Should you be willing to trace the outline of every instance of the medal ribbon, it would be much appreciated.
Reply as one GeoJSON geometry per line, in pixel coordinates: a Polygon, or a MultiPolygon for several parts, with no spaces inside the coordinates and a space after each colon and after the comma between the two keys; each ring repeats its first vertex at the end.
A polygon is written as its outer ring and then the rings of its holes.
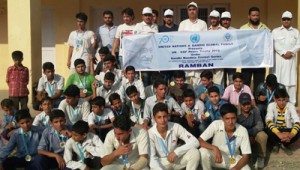
{"type": "Polygon", "coordinates": [[[83,148],[81,144],[77,143],[77,147],[79,151],[81,161],[84,163],[84,153],[83,148]]]}
{"type": "Polygon", "coordinates": [[[136,113],[136,110],[133,102],[131,102],[133,111],[134,113],[134,115],[137,121],[138,122],[141,111],[141,103],[140,103],[138,111],[136,113]]]}
{"type": "Polygon", "coordinates": [[[269,91],[267,88],[266,90],[267,97],[268,101],[268,105],[270,103],[274,95],[275,91],[274,89],[272,93],[271,94],[271,96],[269,91]]]}
{"type": "Polygon", "coordinates": [[[123,104],[119,113],[117,110],[115,111],[117,115],[118,116],[122,114],[123,108],[123,104]]]}
{"type": "Polygon", "coordinates": [[[128,159],[128,155],[122,155],[123,167],[126,168],[126,166],[128,159]]]}
{"type": "Polygon", "coordinates": [[[66,137],[62,134],[55,130],[55,134],[56,134],[60,142],[65,142],[64,138],[65,139],[68,137],[66,137]]]}
{"type": "Polygon", "coordinates": [[[14,114],[8,122],[15,122],[16,123],[15,119],[14,121],[16,114],[17,111],[15,109],[14,114]]]}
{"type": "Polygon", "coordinates": [[[85,29],[80,37],[79,38],[78,31],[75,33],[77,33],[76,36],[76,48],[78,49],[83,43],[83,38],[86,31],[85,29]]]}
{"type": "Polygon", "coordinates": [[[25,138],[25,134],[22,128],[21,129],[21,137],[23,145],[25,149],[26,155],[29,155],[28,142],[30,139],[32,135],[31,131],[27,132],[30,134],[26,135],[26,140],[25,138]]]}
{"type": "Polygon", "coordinates": [[[70,106],[69,105],[69,109],[71,113],[71,117],[70,120],[73,124],[76,123],[76,122],[78,118],[79,112],[79,108],[80,107],[76,106],[75,110],[70,106]]]}
{"type": "MultiPolygon", "coordinates": [[[[157,137],[158,139],[158,141],[161,147],[163,152],[164,152],[165,156],[167,157],[169,152],[166,145],[164,143],[162,139],[163,138],[157,137]]],[[[168,135],[166,139],[167,144],[168,142],[168,140],[170,135],[168,135]]]]}
{"type": "Polygon", "coordinates": [[[49,93],[49,97],[52,97],[54,94],[54,85],[53,85],[49,82],[47,82],[47,86],[50,94],[49,93]]]}
{"type": "Polygon", "coordinates": [[[84,74],[83,82],[81,79],[79,75],[77,74],[80,81],[81,86],[85,89],[86,89],[86,74],[84,74]]]}
{"type": "Polygon", "coordinates": [[[230,153],[231,158],[233,158],[235,150],[236,142],[236,137],[234,136],[231,137],[229,141],[229,139],[226,132],[225,131],[226,144],[227,142],[228,149],[230,153]],[[231,147],[231,143],[229,142],[233,141],[233,147],[231,147]]]}

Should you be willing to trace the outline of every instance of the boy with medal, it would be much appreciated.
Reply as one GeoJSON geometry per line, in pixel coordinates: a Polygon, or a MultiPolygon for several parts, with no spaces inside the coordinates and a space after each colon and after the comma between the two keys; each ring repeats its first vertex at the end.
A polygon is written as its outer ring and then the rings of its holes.
{"type": "Polygon", "coordinates": [[[71,125],[70,126],[77,122],[79,120],[83,120],[87,122],[88,120],[88,116],[90,113],[90,106],[89,102],[79,97],[80,93],[80,89],[75,85],[71,85],[64,91],[65,99],[60,103],[59,108],[61,110],[65,113],[66,117],[67,125],[71,125]]]}
{"type": "MultiPolygon", "coordinates": [[[[122,103],[120,95],[117,93],[113,93],[109,96],[109,100],[111,104],[111,108],[116,118],[117,117],[123,114],[124,114],[129,117],[130,117],[130,110],[128,106],[123,103],[122,103]]],[[[133,123],[132,125],[134,125],[133,123]]]]}
{"type": "Polygon", "coordinates": [[[92,111],[89,115],[88,118],[88,122],[90,129],[90,131],[98,135],[102,141],[104,141],[107,134],[111,129],[113,127],[112,122],[114,121],[115,117],[113,113],[110,108],[105,108],[105,100],[103,97],[99,96],[98,96],[91,101],[92,111]]]}
{"type": "Polygon", "coordinates": [[[140,128],[132,127],[130,118],[125,114],[119,115],[121,116],[116,117],[113,123],[114,129],[109,132],[106,137],[104,144],[106,151],[105,156],[100,160],[103,166],[102,170],[110,170],[114,169],[117,170],[124,169],[144,170],[148,169],[147,164],[148,164],[149,142],[148,144],[149,139],[148,134],[145,130],[140,128]]]}
{"type": "Polygon", "coordinates": [[[83,59],[87,65],[86,66],[85,71],[88,72],[90,67],[89,64],[89,59],[92,54],[93,50],[95,46],[96,38],[97,38],[93,31],[87,30],[85,26],[87,22],[88,18],[86,14],[84,13],[80,13],[76,14],[76,21],[78,29],[79,30],[72,31],[69,36],[68,41],[69,49],[68,53],[67,66],[73,74],[75,72],[73,64],[76,59],[83,59]]]}
{"type": "Polygon", "coordinates": [[[148,130],[150,141],[150,151],[151,155],[150,160],[150,168],[154,170],[175,169],[181,169],[185,168],[189,170],[197,170],[200,160],[200,154],[197,148],[199,147],[199,143],[195,137],[179,124],[171,122],[168,122],[168,108],[166,104],[162,103],[157,103],[153,109],[153,117],[156,123],[148,130]],[[177,143],[180,138],[182,140],[186,143],[180,146],[179,147],[177,143]]]}
{"type": "Polygon", "coordinates": [[[92,97],[93,92],[92,89],[92,85],[95,80],[94,76],[90,75],[89,73],[85,72],[86,64],[84,60],[82,59],[76,59],[74,63],[76,73],[71,74],[68,79],[65,87],[67,88],[69,86],[73,84],[77,86],[80,90],[80,97],[83,98],[88,101],[92,99],[93,95],[92,97]]]}
{"type": "Polygon", "coordinates": [[[65,160],[64,162],[63,156],[65,144],[68,138],[71,137],[71,133],[68,129],[66,125],[66,121],[64,112],[62,110],[56,109],[49,114],[49,118],[52,125],[44,130],[40,141],[37,150],[38,148],[38,155],[35,157],[33,165],[35,169],[43,170],[56,169],[54,168],[64,169],[66,165],[65,160]]]}
{"type": "Polygon", "coordinates": [[[21,111],[17,111],[15,118],[17,123],[20,128],[19,128],[14,132],[6,146],[4,146],[0,152],[0,170],[14,170],[17,168],[23,167],[27,170],[32,169],[33,161],[37,153],[37,147],[40,139],[42,135],[42,128],[34,126],[32,126],[32,119],[30,114],[28,110],[19,110],[21,111]],[[17,149],[17,155],[12,157],[7,158],[16,147],[17,149]]]}
{"type": "Polygon", "coordinates": [[[45,97],[47,98],[42,99],[40,103],[40,106],[43,111],[37,115],[36,116],[34,119],[33,124],[35,126],[39,126],[45,129],[50,126],[50,122],[49,115],[51,112],[53,104],[52,106],[52,101],[49,97],[45,97]]]}
{"type": "Polygon", "coordinates": [[[89,133],[89,128],[88,123],[81,120],[77,121],[72,127],[72,138],[68,139],[65,146],[64,154],[64,158],[66,165],[67,168],[73,169],[88,170],[92,168],[95,169],[100,169],[101,167],[100,160],[103,156],[105,152],[105,149],[101,140],[98,136],[92,133],[89,133]]]}
{"type": "Polygon", "coordinates": [[[0,133],[0,137],[4,143],[7,143],[10,137],[14,132],[17,127],[16,124],[15,116],[17,111],[14,106],[14,104],[12,100],[7,98],[8,99],[3,99],[1,102],[1,109],[5,112],[3,115],[1,126],[1,127],[3,130],[1,134],[0,133]]]}
{"type": "Polygon", "coordinates": [[[135,123],[134,126],[137,127],[144,128],[146,131],[148,128],[148,122],[145,118],[144,120],[144,100],[140,98],[139,93],[136,87],[137,86],[131,85],[133,86],[129,86],[126,90],[126,93],[130,100],[127,104],[129,106],[130,110],[130,119],[135,123]]]}
{"type": "Polygon", "coordinates": [[[222,120],[216,120],[212,122],[204,132],[200,135],[199,140],[201,148],[200,149],[202,165],[202,169],[210,170],[214,167],[219,168],[231,169],[231,170],[235,169],[250,170],[250,168],[248,165],[249,159],[251,152],[251,148],[248,134],[247,129],[237,123],[237,109],[234,105],[225,103],[227,104],[222,105],[220,109],[222,120]],[[212,138],[212,144],[206,142],[212,138]],[[240,155],[240,150],[241,152],[242,155],[240,155]]]}

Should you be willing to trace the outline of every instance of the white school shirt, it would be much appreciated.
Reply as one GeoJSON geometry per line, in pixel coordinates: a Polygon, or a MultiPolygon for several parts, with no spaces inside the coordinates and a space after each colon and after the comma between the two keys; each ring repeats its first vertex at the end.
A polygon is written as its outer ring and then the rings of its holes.
{"type": "MultiPolygon", "coordinates": [[[[120,86],[120,84],[122,80],[122,71],[119,69],[114,69],[114,71],[112,72],[115,76],[114,83],[112,83],[116,86],[120,86]]],[[[104,85],[104,78],[106,73],[110,71],[108,70],[105,72],[101,71],[100,74],[95,76],[95,78],[99,81],[101,81],[104,85]]]]}
{"type": "Polygon", "coordinates": [[[46,75],[43,75],[39,80],[37,91],[41,92],[45,90],[50,98],[51,97],[52,97],[58,89],[59,90],[63,90],[64,88],[64,78],[61,76],[57,74],[55,74],[54,77],[53,81],[50,83],[47,78],[46,75]]]}
{"type": "MultiPolygon", "coordinates": [[[[144,130],[144,129],[133,127],[131,127],[131,130],[129,142],[130,143],[132,144],[132,150],[130,154],[128,156],[128,160],[127,162],[131,165],[133,165],[139,159],[139,155],[148,155],[149,153],[149,139],[147,131],[144,130]]],[[[114,150],[118,148],[120,144],[116,137],[115,136],[113,128],[107,135],[104,143],[105,151],[106,151],[105,155],[107,155],[111,154],[114,150]]],[[[120,158],[115,158],[119,160],[118,162],[122,162],[122,156],[118,157],[120,158]]]]}
{"type": "Polygon", "coordinates": [[[84,158],[103,157],[105,152],[105,148],[102,141],[101,140],[98,136],[92,133],[88,133],[87,136],[86,140],[81,144],[80,143],[74,141],[73,138],[68,139],[65,146],[64,153],[64,159],[66,163],[66,167],[67,167],[71,169],[79,169],[84,170],[86,166],[86,164],[81,160],[80,155],[80,150],[78,149],[82,147],[83,151],[84,158]],[[76,160],[72,160],[73,156],[72,155],[74,153],[77,155],[78,159],[76,160]],[[79,143],[79,146],[81,147],[78,147],[78,146],[79,143]]]}
{"type": "Polygon", "coordinates": [[[150,26],[143,21],[141,22],[136,24],[134,28],[134,34],[145,34],[154,33],[158,33],[158,28],[157,24],[154,23],[150,26]]]}
{"type": "MultiPolygon", "coordinates": [[[[230,156],[230,154],[227,143],[226,142],[225,134],[226,134],[223,120],[216,120],[212,122],[200,136],[204,141],[206,141],[213,137],[212,145],[217,146],[221,152],[229,156],[230,156]]],[[[236,122],[235,128],[236,128],[233,134],[236,138],[236,144],[234,152],[234,158],[235,156],[240,155],[240,151],[241,149],[241,154],[251,154],[251,147],[249,139],[249,136],[246,128],[245,128],[241,125],[237,123],[236,122]]],[[[233,141],[231,141],[231,145],[233,145],[233,141]]]]}
{"type": "Polygon", "coordinates": [[[110,106],[111,104],[109,100],[109,96],[114,93],[118,93],[120,96],[122,103],[123,101],[123,97],[121,93],[119,92],[119,88],[114,85],[112,85],[110,90],[107,91],[103,86],[97,87],[96,92],[96,96],[100,96],[104,98],[106,103],[106,106],[110,106]]]}
{"type": "Polygon", "coordinates": [[[47,114],[43,111],[37,115],[36,116],[34,119],[33,123],[32,124],[32,125],[37,126],[43,127],[46,128],[50,126],[51,124],[49,117],[49,115],[45,115],[47,114]]]}
{"type": "Polygon", "coordinates": [[[89,30],[86,30],[81,33],[80,33],[76,30],[70,33],[68,41],[68,45],[73,48],[71,60],[71,67],[69,68],[75,68],[74,63],[75,60],[79,58],[83,59],[85,62],[85,64],[88,68],[89,66],[89,56],[91,52],[90,50],[91,46],[95,41],[94,36],[94,32],[89,30]],[[81,36],[83,41],[81,46],[80,44],[77,49],[77,47],[76,40],[81,38],[81,36]]]}
{"type": "Polygon", "coordinates": [[[88,116],[90,113],[90,106],[89,102],[83,99],[79,98],[78,104],[77,105],[75,109],[73,109],[73,107],[71,105],[67,104],[66,99],[62,100],[59,106],[59,109],[63,111],[65,113],[66,117],[67,125],[71,125],[75,124],[78,120],[82,120],[86,122],[88,121],[88,116]],[[75,114],[77,113],[78,115],[76,116],[75,114]],[[78,114],[77,112],[78,110],[78,114]]]}
{"type": "Polygon", "coordinates": [[[148,130],[150,141],[150,154],[151,152],[150,161],[150,167],[160,167],[161,162],[159,158],[163,158],[168,156],[165,154],[159,141],[161,139],[166,147],[169,153],[174,151],[178,158],[184,155],[188,150],[199,147],[199,143],[197,139],[195,137],[179,124],[171,122],[168,122],[168,130],[166,135],[166,139],[163,139],[157,130],[157,129],[156,125],[151,128],[148,130]],[[184,140],[185,144],[179,147],[178,148],[177,143],[178,139],[184,140]]]}
{"type": "Polygon", "coordinates": [[[129,100],[129,98],[126,93],[126,90],[129,86],[134,85],[137,89],[139,93],[139,97],[142,99],[143,99],[147,98],[145,96],[145,89],[142,81],[138,79],[134,79],[134,81],[131,85],[128,79],[126,78],[125,77],[122,81],[121,85],[119,90],[123,97],[125,97],[125,99],[129,100]]]}
{"type": "Polygon", "coordinates": [[[205,114],[204,113],[205,107],[202,101],[198,99],[196,99],[195,102],[194,107],[192,109],[188,108],[184,102],[181,105],[181,107],[185,113],[190,110],[191,110],[194,116],[196,121],[201,122],[201,115],[205,114]]]}
{"type": "Polygon", "coordinates": [[[101,125],[105,124],[105,121],[108,119],[112,120],[115,117],[111,109],[106,108],[103,110],[103,114],[101,116],[99,115],[94,114],[96,113],[91,112],[88,117],[88,122],[89,126],[94,124],[101,125]]]}

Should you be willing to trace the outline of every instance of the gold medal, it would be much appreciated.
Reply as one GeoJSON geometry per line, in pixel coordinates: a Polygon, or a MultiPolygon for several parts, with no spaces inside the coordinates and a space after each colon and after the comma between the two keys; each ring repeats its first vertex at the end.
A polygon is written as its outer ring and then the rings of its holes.
{"type": "Polygon", "coordinates": [[[207,111],[206,113],[205,111],[205,117],[209,117],[210,115],[211,114],[207,111]]]}
{"type": "Polygon", "coordinates": [[[87,93],[87,89],[83,89],[83,93],[87,93]]]}
{"type": "Polygon", "coordinates": [[[192,114],[192,111],[191,110],[187,110],[186,113],[187,115],[192,114]]]}
{"type": "Polygon", "coordinates": [[[60,147],[63,148],[65,147],[65,142],[60,142],[60,147]]]}
{"type": "Polygon", "coordinates": [[[25,158],[26,161],[29,162],[31,161],[31,156],[30,155],[26,155],[25,158]]]}
{"type": "Polygon", "coordinates": [[[76,48],[76,52],[80,51],[79,50],[79,48],[76,48]]]}
{"type": "Polygon", "coordinates": [[[229,160],[230,164],[235,164],[236,161],[235,160],[233,157],[230,157],[229,160]]]}
{"type": "Polygon", "coordinates": [[[127,170],[127,167],[124,165],[122,170],[127,170]]]}
{"type": "Polygon", "coordinates": [[[170,86],[175,86],[175,82],[173,80],[171,83],[170,81],[170,86]]]}

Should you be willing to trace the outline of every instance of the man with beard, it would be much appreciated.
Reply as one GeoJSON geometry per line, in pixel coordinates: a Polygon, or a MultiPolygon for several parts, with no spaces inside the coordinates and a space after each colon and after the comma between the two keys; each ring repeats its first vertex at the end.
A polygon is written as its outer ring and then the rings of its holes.
{"type": "MultiPolygon", "coordinates": [[[[139,23],[137,23],[134,29],[134,34],[143,34],[156,33],[158,32],[158,28],[157,24],[153,22],[153,18],[152,9],[148,7],[145,7],[142,12],[142,19],[143,21],[139,23]]],[[[142,72],[141,73],[142,80],[143,82],[145,87],[151,84],[150,79],[152,72],[148,72],[144,71],[142,72]]]]}
{"type": "MultiPolygon", "coordinates": [[[[117,25],[116,27],[113,23],[113,13],[110,11],[104,11],[103,13],[103,17],[104,25],[100,26],[96,32],[97,33],[98,41],[99,48],[107,46],[111,52],[112,48],[114,42],[114,38],[117,30],[117,25]]],[[[118,49],[115,49],[114,53],[118,52],[118,49]]]]}
{"type": "MultiPolygon", "coordinates": [[[[266,69],[264,68],[253,68],[255,69],[248,68],[244,68],[243,67],[242,72],[244,75],[244,83],[250,87],[251,81],[252,74],[253,76],[254,85],[253,89],[256,89],[259,83],[264,81],[266,72],[266,69]]],[[[259,8],[255,7],[251,7],[249,10],[248,15],[249,22],[242,26],[241,27],[240,29],[268,29],[268,27],[260,21],[260,12],[259,8]]]]}
{"type": "MultiPolygon", "coordinates": [[[[206,22],[200,19],[198,19],[198,7],[196,3],[194,2],[192,2],[187,5],[187,7],[188,19],[182,21],[179,26],[178,31],[191,31],[196,32],[203,31],[207,31],[207,26],[206,22]]],[[[187,80],[190,84],[194,85],[198,85],[200,82],[200,75],[202,71],[203,70],[187,70],[185,71],[187,79],[187,80]]]]}

